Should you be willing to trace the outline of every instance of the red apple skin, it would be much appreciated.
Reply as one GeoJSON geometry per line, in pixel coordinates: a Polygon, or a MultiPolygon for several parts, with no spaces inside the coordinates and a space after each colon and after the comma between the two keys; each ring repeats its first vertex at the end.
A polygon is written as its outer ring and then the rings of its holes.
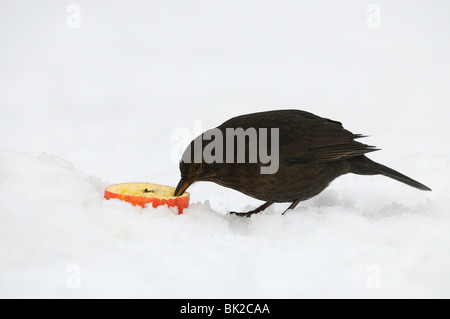
{"type": "Polygon", "coordinates": [[[165,198],[151,197],[124,194],[120,193],[113,192],[108,190],[109,187],[105,189],[104,197],[108,200],[112,198],[116,198],[130,203],[135,206],[137,205],[145,208],[146,204],[151,203],[154,208],[163,205],[167,204],[168,207],[177,207],[179,216],[183,213],[183,210],[189,206],[189,202],[190,196],[185,196],[165,198]]]}

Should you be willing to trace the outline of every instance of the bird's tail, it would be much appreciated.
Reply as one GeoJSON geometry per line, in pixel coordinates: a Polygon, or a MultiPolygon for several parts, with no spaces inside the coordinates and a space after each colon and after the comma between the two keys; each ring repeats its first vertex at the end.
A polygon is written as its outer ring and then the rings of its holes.
{"type": "Polygon", "coordinates": [[[386,176],[413,187],[422,190],[432,191],[430,188],[402,174],[392,169],[381,164],[375,162],[371,160],[365,156],[359,156],[348,160],[351,164],[350,172],[360,175],[375,175],[380,174],[386,176]]]}

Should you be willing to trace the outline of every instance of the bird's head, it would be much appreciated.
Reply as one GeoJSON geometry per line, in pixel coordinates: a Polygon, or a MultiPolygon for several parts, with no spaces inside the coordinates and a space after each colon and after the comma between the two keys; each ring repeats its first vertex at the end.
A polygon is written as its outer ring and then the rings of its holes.
{"type": "MultiPolygon", "coordinates": [[[[191,184],[197,181],[207,181],[219,183],[223,178],[223,176],[227,176],[229,168],[228,165],[224,164],[224,156],[223,152],[216,149],[212,152],[204,151],[208,143],[203,142],[204,135],[218,129],[213,129],[207,131],[193,140],[183,153],[180,165],[181,178],[174,193],[174,196],[181,196],[191,184]]],[[[221,144],[223,149],[225,148],[225,144],[221,144]]]]}
{"type": "Polygon", "coordinates": [[[186,190],[190,185],[197,181],[207,180],[208,172],[211,170],[207,168],[209,168],[210,164],[204,162],[203,156],[203,152],[204,146],[202,142],[203,138],[203,134],[192,141],[186,149],[183,154],[180,163],[180,168],[181,178],[178,184],[174,193],[174,196],[181,196],[186,190]]]}
{"type": "Polygon", "coordinates": [[[181,196],[185,192],[188,187],[196,181],[203,180],[204,174],[203,163],[188,163],[181,161],[180,164],[181,178],[178,184],[174,193],[174,196],[181,196]]]}

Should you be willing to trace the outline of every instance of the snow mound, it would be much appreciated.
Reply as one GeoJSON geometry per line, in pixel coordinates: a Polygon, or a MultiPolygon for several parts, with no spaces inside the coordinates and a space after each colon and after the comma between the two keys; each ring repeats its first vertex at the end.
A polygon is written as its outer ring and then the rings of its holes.
{"type": "MultiPolygon", "coordinates": [[[[69,162],[56,156],[46,154],[38,155],[0,151],[0,297],[138,297],[161,298],[267,298],[336,297],[450,297],[450,232],[449,201],[444,189],[433,193],[410,191],[403,201],[378,200],[382,196],[365,200],[356,186],[347,185],[346,196],[330,190],[284,216],[280,214],[282,208],[272,207],[262,214],[245,219],[226,214],[227,206],[219,212],[211,208],[209,201],[194,203],[180,216],[167,207],[143,209],[118,200],[104,200],[103,189],[111,183],[81,173],[69,162]]],[[[448,165],[446,158],[436,160],[433,167],[448,165]]],[[[210,194],[211,204],[214,200],[214,194],[210,194]]]]}

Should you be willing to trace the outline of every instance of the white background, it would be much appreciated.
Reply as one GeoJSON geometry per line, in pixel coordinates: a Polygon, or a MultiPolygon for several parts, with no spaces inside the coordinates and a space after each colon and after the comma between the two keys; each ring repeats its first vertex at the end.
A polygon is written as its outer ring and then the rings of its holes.
{"type": "Polygon", "coordinates": [[[184,1],[77,1],[81,14],[81,28],[67,27],[69,1],[0,1],[0,297],[287,297],[450,297],[449,145],[450,67],[450,3],[446,1],[379,1],[381,28],[368,27],[370,1],[184,1]],[[171,156],[179,140],[171,138],[181,127],[193,134],[194,120],[201,120],[204,129],[213,127],[238,114],[294,107],[342,122],[348,130],[372,136],[364,141],[383,149],[369,156],[431,187],[433,192],[422,192],[383,177],[343,176],[319,196],[304,203],[288,216],[280,217],[287,204],[278,204],[263,214],[246,220],[227,215],[227,211],[251,209],[261,202],[213,184],[199,182],[190,188],[192,207],[181,217],[164,208],[142,210],[121,202],[102,200],[104,186],[119,182],[146,181],[175,186],[179,178],[178,164],[171,156]],[[67,267],[74,263],[81,268],[81,289],[67,288],[67,267]],[[381,288],[368,288],[371,265],[380,270],[381,288]]]}

